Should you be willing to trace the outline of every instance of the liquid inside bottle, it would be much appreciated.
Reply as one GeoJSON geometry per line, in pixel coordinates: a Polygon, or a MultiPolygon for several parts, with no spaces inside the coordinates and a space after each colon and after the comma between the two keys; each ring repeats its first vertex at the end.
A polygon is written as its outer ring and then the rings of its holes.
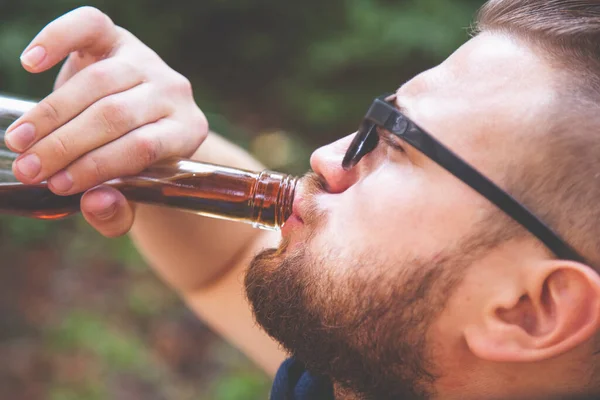
{"type": "MultiPolygon", "coordinates": [[[[181,159],[173,159],[156,164],[139,175],[112,180],[106,183],[122,192],[129,201],[171,207],[207,216],[236,221],[250,223],[257,227],[271,229],[280,228],[291,214],[294,194],[297,178],[288,175],[267,171],[257,173],[227,167],[181,159]]],[[[45,183],[34,185],[25,185],[13,182],[0,184],[0,213],[19,215],[41,219],[59,219],[79,212],[81,194],[66,196],[58,196],[51,192],[45,183]]]]}
{"type": "MultiPolygon", "coordinates": [[[[159,162],[138,175],[112,180],[106,183],[122,192],[129,201],[147,204],[170,207],[202,215],[236,221],[250,223],[256,227],[268,229],[279,229],[291,214],[297,178],[289,175],[268,171],[254,172],[177,158],[159,162]]],[[[64,218],[80,211],[80,202],[82,194],[67,196],[58,196],[51,192],[45,183],[34,185],[25,185],[18,182],[11,173],[11,165],[16,155],[4,147],[4,132],[7,126],[26,110],[35,104],[30,102],[16,102],[0,95],[0,170],[0,213],[10,214],[48,220],[64,218]]]]}

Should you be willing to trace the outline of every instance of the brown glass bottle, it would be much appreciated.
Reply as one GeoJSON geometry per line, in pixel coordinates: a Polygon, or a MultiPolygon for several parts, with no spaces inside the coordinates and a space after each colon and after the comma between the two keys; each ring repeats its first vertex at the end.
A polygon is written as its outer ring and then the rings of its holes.
{"type": "MultiPolygon", "coordinates": [[[[295,177],[268,171],[256,173],[221,166],[178,159],[157,164],[138,176],[121,178],[105,183],[121,191],[129,201],[171,207],[207,216],[249,223],[262,228],[279,228],[291,214],[296,181],[295,177]]],[[[52,193],[44,183],[36,185],[26,185],[12,182],[0,184],[0,213],[18,215],[42,219],[60,219],[79,212],[81,194],[66,196],[59,196],[52,193]]]]}
{"type": "MultiPolygon", "coordinates": [[[[275,229],[280,228],[291,214],[297,178],[292,176],[270,171],[254,172],[177,158],[163,161],[152,166],[137,176],[119,178],[106,183],[122,192],[129,201],[175,208],[207,216],[249,223],[256,227],[275,229]]],[[[0,213],[18,215],[42,219],[60,219],[79,212],[81,195],[59,196],[51,192],[45,183],[34,185],[24,185],[16,181],[10,171],[10,165],[16,155],[5,148],[0,148],[0,213]]],[[[35,103],[15,101],[0,94],[0,127],[0,147],[3,146],[3,135],[7,125],[35,103]]]]}

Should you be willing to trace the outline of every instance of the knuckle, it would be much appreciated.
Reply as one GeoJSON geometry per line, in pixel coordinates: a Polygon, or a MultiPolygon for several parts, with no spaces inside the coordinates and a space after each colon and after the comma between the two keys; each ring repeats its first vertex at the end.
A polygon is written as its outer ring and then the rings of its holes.
{"type": "Polygon", "coordinates": [[[66,138],[59,135],[52,135],[53,141],[53,145],[54,153],[57,158],[64,158],[68,156],[71,147],[69,142],[66,138]]]}
{"type": "Polygon", "coordinates": [[[112,69],[107,64],[102,62],[91,65],[89,69],[89,75],[90,83],[101,88],[108,89],[112,87],[114,80],[114,73],[112,69]]]}
{"type": "Polygon", "coordinates": [[[119,77],[127,76],[141,79],[141,73],[139,67],[136,66],[125,60],[117,58],[110,58],[91,65],[87,68],[87,78],[89,85],[98,88],[100,92],[107,93],[115,92],[115,89],[120,89],[121,86],[119,77]]]}
{"type": "Polygon", "coordinates": [[[108,98],[103,100],[99,106],[97,117],[105,132],[111,136],[117,133],[120,133],[128,128],[130,124],[130,117],[127,106],[116,99],[112,98],[108,98]]]}
{"type": "Polygon", "coordinates": [[[59,112],[57,106],[53,105],[51,101],[47,100],[42,100],[38,105],[38,107],[41,112],[43,118],[49,121],[53,124],[59,124],[61,120],[59,112]]]}
{"type": "Polygon", "coordinates": [[[109,178],[109,172],[104,162],[96,156],[90,155],[84,159],[84,168],[86,177],[90,177],[93,182],[97,183],[102,182],[109,178]]]}
{"type": "Polygon", "coordinates": [[[97,8],[93,6],[82,6],[78,8],[78,9],[80,13],[85,13],[85,15],[91,18],[95,17],[93,16],[103,15],[102,11],[101,11],[97,8]]]}
{"type": "Polygon", "coordinates": [[[191,82],[186,78],[182,74],[176,73],[173,78],[170,86],[172,90],[179,94],[186,96],[193,96],[193,90],[191,82]]]}
{"type": "Polygon", "coordinates": [[[108,16],[97,8],[92,6],[84,6],[79,8],[78,7],[78,12],[83,16],[86,21],[86,23],[91,24],[95,31],[102,31],[109,27],[113,23],[108,16]]]}
{"type": "Polygon", "coordinates": [[[140,66],[132,63],[128,61],[121,58],[114,58],[110,60],[112,64],[111,69],[118,72],[116,73],[122,76],[128,76],[141,77],[140,66]]]}
{"type": "Polygon", "coordinates": [[[161,153],[161,148],[162,148],[160,140],[154,138],[144,137],[140,137],[138,140],[136,148],[137,148],[138,157],[140,165],[144,167],[151,165],[158,161],[161,153]]]}
{"type": "Polygon", "coordinates": [[[204,137],[208,134],[209,128],[209,124],[207,119],[203,112],[198,109],[197,117],[195,118],[194,125],[195,130],[196,130],[201,133],[204,137]]]}

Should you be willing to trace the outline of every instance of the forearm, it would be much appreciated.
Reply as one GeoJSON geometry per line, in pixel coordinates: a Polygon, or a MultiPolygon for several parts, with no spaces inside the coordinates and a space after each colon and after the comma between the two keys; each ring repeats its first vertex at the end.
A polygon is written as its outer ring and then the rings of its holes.
{"type": "MultiPolygon", "coordinates": [[[[167,208],[138,204],[136,208],[135,222],[130,233],[134,243],[146,260],[164,280],[177,290],[184,293],[196,290],[218,279],[233,265],[244,249],[258,237],[262,232],[248,225],[199,216],[167,208]]],[[[192,157],[192,159],[251,170],[259,170],[264,168],[261,164],[242,149],[212,132],[192,157]]]]}

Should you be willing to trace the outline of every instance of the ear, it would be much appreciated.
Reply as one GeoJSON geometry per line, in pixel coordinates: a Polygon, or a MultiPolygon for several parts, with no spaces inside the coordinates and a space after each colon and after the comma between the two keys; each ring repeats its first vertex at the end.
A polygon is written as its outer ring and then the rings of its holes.
{"type": "Polygon", "coordinates": [[[506,287],[489,296],[489,304],[483,309],[484,315],[464,330],[464,336],[471,352],[480,358],[495,362],[535,362],[563,354],[589,340],[600,330],[600,275],[587,265],[561,260],[536,261],[525,267],[521,276],[515,279],[511,287],[506,287]]]}

